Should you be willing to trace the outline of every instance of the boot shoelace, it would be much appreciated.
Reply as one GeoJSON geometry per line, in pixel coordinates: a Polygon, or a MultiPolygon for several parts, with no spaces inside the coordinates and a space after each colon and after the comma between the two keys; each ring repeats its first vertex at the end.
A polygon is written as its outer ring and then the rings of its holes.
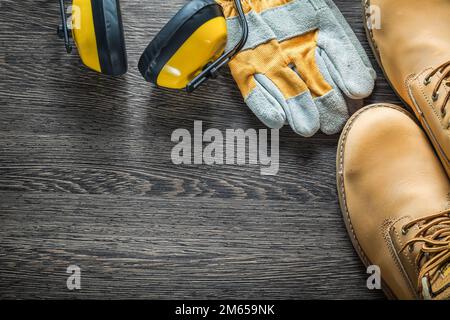
{"type": "Polygon", "coordinates": [[[422,243],[420,251],[415,260],[416,265],[419,271],[418,282],[418,290],[425,299],[429,299],[443,292],[450,287],[450,282],[437,292],[432,292],[429,284],[431,279],[444,267],[450,263],[450,209],[443,212],[423,218],[416,219],[403,226],[402,232],[405,236],[411,227],[416,225],[420,228],[415,236],[404,245],[400,252],[402,252],[408,247],[411,253],[414,249],[415,244],[422,243]]]}
{"type": "MultiPolygon", "coordinates": [[[[436,102],[439,98],[439,90],[443,84],[450,87],[450,61],[447,61],[438,67],[434,69],[431,73],[428,74],[424,81],[424,84],[427,85],[431,83],[431,78],[439,72],[443,73],[442,74],[433,91],[432,96],[433,101],[436,102]]],[[[450,100],[450,90],[447,94],[441,107],[441,113],[444,118],[447,113],[447,105],[450,100]]],[[[447,126],[447,130],[450,126],[450,120],[447,126]]]]}

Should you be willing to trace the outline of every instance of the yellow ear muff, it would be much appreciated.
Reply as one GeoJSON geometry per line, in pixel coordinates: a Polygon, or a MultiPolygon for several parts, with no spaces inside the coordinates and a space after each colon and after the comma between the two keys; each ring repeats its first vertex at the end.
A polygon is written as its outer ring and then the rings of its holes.
{"type": "Polygon", "coordinates": [[[157,86],[176,89],[182,89],[200,73],[207,64],[217,59],[224,52],[227,40],[226,25],[225,19],[221,17],[217,17],[206,22],[193,33],[182,45],[162,68],[157,77],[156,82],[157,86]]]}
{"type": "Polygon", "coordinates": [[[204,69],[203,68],[223,54],[227,40],[227,31],[226,22],[221,8],[214,0],[195,0],[190,2],[181,9],[158,34],[145,50],[139,62],[139,70],[145,79],[159,86],[174,89],[182,89],[204,69]]]}
{"type": "Polygon", "coordinates": [[[94,18],[92,8],[92,4],[90,0],[73,0],[72,11],[72,35],[78,51],[78,53],[84,65],[98,72],[101,72],[100,59],[99,59],[95,29],[94,22],[94,18]]]}
{"type": "MultiPolygon", "coordinates": [[[[77,47],[79,55],[83,63],[90,69],[109,75],[119,75],[124,74],[127,70],[127,60],[123,28],[119,0],[73,0],[72,7],[72,19],[71,24],[72,36],[77,47]]],[[[67,32],[64,1],[60,0],[60,4],[63,23],[63,30],[66,43],[66,48],[70,53],[71,47],[68,40],[67,32]]]]}

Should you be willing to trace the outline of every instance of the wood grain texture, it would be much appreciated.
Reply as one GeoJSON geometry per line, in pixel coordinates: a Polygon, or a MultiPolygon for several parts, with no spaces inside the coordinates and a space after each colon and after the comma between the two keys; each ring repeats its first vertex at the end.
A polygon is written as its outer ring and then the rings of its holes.
{"type": "MultiPolygon", "coordinates": [[[[264,128],[245,106],[228,71],[192,95],[153,88],[142,80],[136,68],[139,56],[149,41],[182,4],[183,0],[121,1],[129,61],[129,74],[118,78],[110,78],[92,73],[82,66],[76,54],[66,55],[62,44],[55,36],[55,26],[59,23],[58,8],[56,1],[1,0],[0,8],[0,298],[193,298],[265,298],[269,299],[348,298],[380,299],[383,294],[366,290],[366,273],[351,245],[342,222],[335,187],[335,155],[338,136],[319,135],[311,139],[300,138],[286,128],[280,132],[280,173],[274,177],[261,176],[259,166],[174,166],[171,161],[171,133],[178,128],[193,129],[193,120],[202,120],[204,129],[264,128]],[[66,267],[77,263],[82,269],[82,291],[72,293],[66,289],[66,267]]],[[[335,1],[351,24],[373,61],[363,30],[360,1],[356,0],[335,1]]],[[[376,91],[365,103],[382,102],[399,103],[376,65],[379,76],[376,91]]]]}

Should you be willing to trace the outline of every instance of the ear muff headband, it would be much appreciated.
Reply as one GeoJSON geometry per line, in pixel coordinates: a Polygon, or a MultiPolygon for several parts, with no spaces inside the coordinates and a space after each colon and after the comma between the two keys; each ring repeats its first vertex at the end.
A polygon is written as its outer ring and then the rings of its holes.
{"type": "MultiPolygon", "coordinates": [[[[126,50],[121,15],[119,0],[73,0],[72,21],[72,35],[76,44],[82,62],[88,67],[98,72],[115,76],[123,74],[127,71],[127,65],[126,50]]],[[[68,30],[65,12],[64,0],[60,0],[61,15],[63,24],[62,29],[67,51],[71,52],[71,47],[69,39],[70,35],[68,30]]]]}
{"type": "Polygon", "coordinates": [[[234,56],[242,49],[247,41],[249,33],[247,21],[243,10],[242,5],[240,0],[234,0],[235,8],[237,9],[239,21],[242,30],[242,34],[240,39],[238,43],[232,49],[225,53],[214,62],[209,65],[197,76],[187,85],[186,90],[188,92],[192,92],[202,84],[210,78],[215,78],[219,70],[224,66],[229,63],[234,56]]]}
{"type": "Polygon", "coordinates": [[[218,70],[224,65],[240,50],[247,40],[248,30],[244,14],[239,0],[235,0],[243,30],[242,39],[234,49],[224,54],[223,53],[226,43],[226,24],[221,7],[213,0],[193,0],[184,6],[165,26],[148,46],[141,57],[139,64],[139,70],[146,80],[160,86],[175,89],[186,88],[187,91],[191,92],[210,77],[214,77],[218,70]]]}
{"type": "Polygon", "coordinates": [[[69,40],[70,36],[69,31],[67,27],[67,18],[65,14],[65,5],[64,0],[59,0],[60,10],[61,19],[62,25],[58,26],[57,33],[60,37],[64,39],[65,45],[65,46],[67,53],[71,53],[72,51],[72,47],[69,40]]]}

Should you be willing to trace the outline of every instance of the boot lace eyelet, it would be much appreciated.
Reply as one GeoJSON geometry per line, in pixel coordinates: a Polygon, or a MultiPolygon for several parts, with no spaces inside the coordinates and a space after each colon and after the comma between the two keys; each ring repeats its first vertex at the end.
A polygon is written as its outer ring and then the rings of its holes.
{"type": "Polygon", "coordinates": [[[424,80],[423,84],[426,86],[430,84],[431,82],[431,78],[430,77],[426,77],[424,80]]]}
{"type": "Polygon", "coordinates": [[[435,103],[439,98],[439,93],[438,92],[432,95],[432,99],[435,103]]]}

